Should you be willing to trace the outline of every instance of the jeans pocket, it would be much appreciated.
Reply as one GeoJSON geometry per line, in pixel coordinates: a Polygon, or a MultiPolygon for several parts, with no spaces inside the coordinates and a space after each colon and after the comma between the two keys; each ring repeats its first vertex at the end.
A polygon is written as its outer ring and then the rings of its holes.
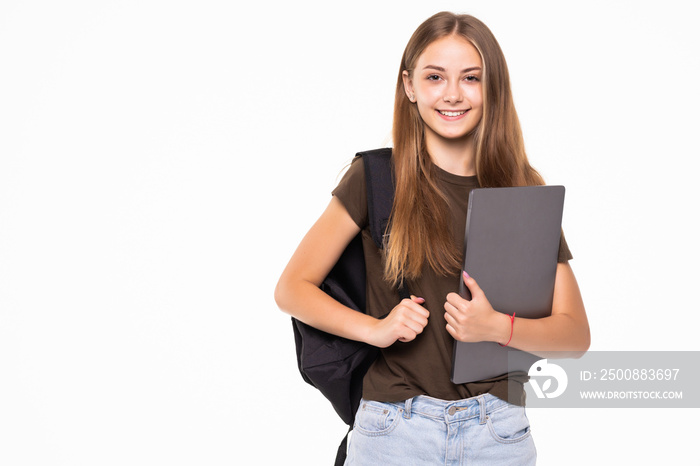
{"type": "Polygon", "coordinates": [[[371,436],[385,435],[393,431],[401,418],[402,409],[392,404],[379,402],[362,400],[356,416],[354,428],[355,431],[371,436]]]}
{"type": "Polygon", "coordinates": [[[530,424],[523,407],[509,404],[505,407],[488,414],[487,417],[487,424],[490,432],[494,439],[501,443],[515,443],[520,442],[530,437],[530,424]]]}

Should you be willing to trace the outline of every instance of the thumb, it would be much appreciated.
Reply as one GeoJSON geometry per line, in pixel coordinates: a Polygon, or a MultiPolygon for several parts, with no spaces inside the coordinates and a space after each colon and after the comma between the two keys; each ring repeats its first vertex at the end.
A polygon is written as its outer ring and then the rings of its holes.
{"type": "Polygon", "coordinates": [[[482,290],[474,278],[470,277],[466,271],[463,271],[462,274],[465,285],[466,285],[471,293],[472,298],[478,295],[484,295],[482,290]]]}
{"type": "Polygon", "coordinates": [[[425,301],[425,299],[421,297],[418,297],[414,295],[411,295],[411,300],[419,304],[423,304],[425,301]]]}

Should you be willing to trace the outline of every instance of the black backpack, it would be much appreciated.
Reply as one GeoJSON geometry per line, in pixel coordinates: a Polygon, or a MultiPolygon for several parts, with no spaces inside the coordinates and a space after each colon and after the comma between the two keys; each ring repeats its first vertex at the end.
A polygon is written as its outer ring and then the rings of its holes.
{"type": "MultiPolygon", "coordinates": [[[[321,391],[331,403],[338,414],[351,430],[362,395],[362,383],[365,374],[378,355],[379,349],[361,342],[346,339],[318,330],[292,318],[299,369],[304,380],[321,391]]],[[[372,236],[378,248],[383,249],[383,239],[393,202],[394,190],[390,148],[359,152],[355,157],[363,157],[367,192],[369,225],[372,236]]],[[[331,271],[321,285],[322,290],[343,304],[359,312],[366,312],[366,277],[364,256],[360,232],[349,244],[331,271]]],[[[339,446],[335,466],[342,466],[346,456],[347,434],[339,446]]],[[[402,298],[408,297],[404,289],[399,291],[402,298]]]]}

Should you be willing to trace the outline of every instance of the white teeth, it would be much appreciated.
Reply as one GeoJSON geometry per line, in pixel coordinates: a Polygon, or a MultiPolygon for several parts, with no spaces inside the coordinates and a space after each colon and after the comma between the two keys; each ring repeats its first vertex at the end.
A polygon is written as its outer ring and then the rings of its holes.
{"type": "Polygon", "coordinates": [[[449,117],[453,117],[461,115],[465,113],[466,111],[451,112],[447,111],[440,111],[438,112],[444,115],[449,117]]]}

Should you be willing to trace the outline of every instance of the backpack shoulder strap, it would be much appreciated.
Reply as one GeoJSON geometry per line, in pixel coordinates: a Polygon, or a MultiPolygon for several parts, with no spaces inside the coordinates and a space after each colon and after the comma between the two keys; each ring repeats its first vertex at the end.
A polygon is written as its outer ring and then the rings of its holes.
{"type": "MultiPolygon", "coordinates": [[[[368,207],[368,214],[370,230],[373,239],[379,250],[384,249],[385,244],[384,239],[387,233],[387,228],[393,204],[395,187],[393,169],[392,148],[382,148],[375,150],[360,152],[356,155],[362,157],[364,162],[368,207]]],[[[403,284],[397,288],[401,299],[410,298],[410,294],[403,284]]]]}
{"type": "Polygon", "coordinates": [[[374,150],[361,152],[356,155],[363,157],[367,192],[369,225],[373,240],[379,249],[384,249],[384,238],[393,203],[394,193],[394,183],[392,157],[392,148],[383,148],[374,150]]]}

